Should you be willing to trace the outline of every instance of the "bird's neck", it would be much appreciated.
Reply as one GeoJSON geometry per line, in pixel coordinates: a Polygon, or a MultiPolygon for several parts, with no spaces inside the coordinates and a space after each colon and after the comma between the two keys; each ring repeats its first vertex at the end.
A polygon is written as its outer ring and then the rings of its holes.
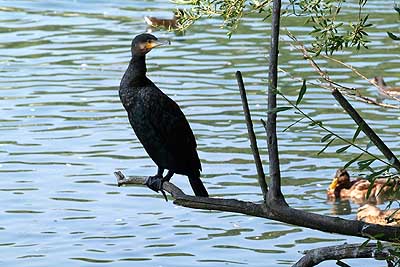
{"type": "Polygon", "coordinates": [[[387,85],[385,81],[384,81],[382,77],[378,77],[376,78],[377,84],[379,87],[386,87],[387,85]]]}
{"type": "Polygon", "coordinates": [[[146,77],[146,73],[147,69],[146,68],[145,55],[140,56],[134,55],[133,55],[128,66],[128,68],[125,73],[122,79],[122,83],[129,85],[136,85],[134,84],[140,85],[140,83],[144,83],[147,79],[146,77]]]}

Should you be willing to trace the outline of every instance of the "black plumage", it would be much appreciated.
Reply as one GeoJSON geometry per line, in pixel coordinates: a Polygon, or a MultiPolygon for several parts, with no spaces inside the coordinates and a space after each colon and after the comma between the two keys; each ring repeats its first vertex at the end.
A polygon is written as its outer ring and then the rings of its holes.
{"type": "Polygon", "coordinates": [[[136,135],[151,158],[155,162],[158,167],[158,171],[156,175],[149,178],[148,183],[149,187],[156,191],[161,190],[162,182],[167,181],[176,173],[188,176],[192,188],[196,196],[209,196],[200,178],[201,164],[196,149],[197,144],[193,133],[185,116],[177,104],[157,87],[151,80],[146,77],[146,65],[145,56],[151,49],[162,44],[156,37],[150,34],[140,34],[133,39],[131,47],[132,57],[128,67],[121,81],[120,86],[119,93],[121,101],[128,114],[129,121],[136,135]],[[167,176],[163,177],[164,168],[168,170],[167,176]]]}

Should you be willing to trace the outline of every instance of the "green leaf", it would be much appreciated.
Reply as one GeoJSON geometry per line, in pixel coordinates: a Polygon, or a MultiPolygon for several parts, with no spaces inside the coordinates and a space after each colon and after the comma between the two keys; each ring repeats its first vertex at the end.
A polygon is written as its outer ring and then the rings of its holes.
{"type": "Polygon", "coordinates": [[[303,83],[301,88],[296,102],[296,106],[299,105],[306,91],[306,80],[303,80],[303,83]]]}
{"type": "Polygon", "coordinates": [[[321,143],[322,143],[326,141],[332,137],[334,135],[330,133],[331,134],[328,134],[321,138],[321,143]]]}
{"type": "Polygon", "coordinates": [[[325,145],[323,149],[318,152],[317,155],[319,155],[325,151],[329,146],[336,138],[331,139],[326,145],[325,145]]]}
{"type": "Polygon", "coordinates": [[[345,263],[340,260],[338,260],[336,261],[336,265],[337,265],[341,267],[351,267],[351,266],[345,263]]]}
{"type": "MultiPolygon", "coordinates": [[[[378,171],[374,172],[370,174],[366,177],[370,183],[366,196],[366,199],[368,199],[370,195],[372,189],[376,179],[378,179],[378,175],[379,176],[383,173],[389,170],[391,168],[389,167],[384,167],[384,168],[378,171]]],[[[379,195],[379,192],[378,193],[379,195]]]]}
{"type": "Polygon", "coordinates": [[[362,243],[360,247],[358,248],[362,249],[366,247],[371,240],[370,238],[368,239],[362,243]]]}
{"type": "Polygon", "coordinates": [[[363,129],[364,125],[364,123],[363,123],[359,125],[356,131],[353,136],[352,141],[354,143],[360,133],[363,129]]]}
{"type": "Polygon", "coordinates": [[[366,194],[366,197],[364,198],[369,199],[370,195],[371,192],[374,184],[375,183],[375,179],[371,180],[373,181],[370,181],[370,186],[369,184],[368,190],[366,194]]]}
{"type": "Polygon", "coordinates": [[[397,209],[387,217],[388,222],[389,221],[393,221],[394,216],[400,211],[399,209],[397,209]]]}
{"type": "Polygon", "coordinates": [[[400,252],[397,250],[389,249],[387,250],[391,253],[390,254],[395,256],[400,257],[400,252]]]}
{"type": "Polygon", "coordinates": [[[400,7],[396,6],[394,8],[399,14],[400,16],[400,7]]]}
{"type": "Polygon", "coordinates": [[[314,125],[322,126],[323,124],[323,122],[321,121],[313,121],[308,125],[311,126],[316,126],[314,125]]]}
{"type": "Polygon", "coordinates": [[[392,39],[396,41],[400,41],[400,37],[390,32],[387,32],[388,36],[392,39]]]}
{"type": "Polygon", "coordinates": [[[291,128],[293,126],[298,123],[304,119],[304,117],[301,118],[297,120],[293,123],[286,127],[282,132],[284,132],[291,128]]]}
{"type": "Polygon", "coordinates": [[[377,241],[377,249],[380,251],[382,251],[383,247],[382,243],[378,240],[377,241]]]}
{"type": "Polygon", "coordinates": [[[281,112],[292,109],[292,107],[288,106],[284,107],[277,107],[267,112],[270,113],[276,113],[281,112]]]}
{"type": "Polygon", "coordinates": [[[345,151],[350,147],[352,146],[350,145],[346,145],[348,146],[345,146],[336,150],[336,153],[341,153],[345,151]]]}
{"type": "Polygon", "coordinates": [[[374,145],[372,141],[371,141],[367,144],[366,149],[367,150],[374,145]]]}
{"type": "Polygon", "coordinates": [[[364,153],[361,153],[361,154],[351,160],[344,165],[343,169],[347,169],[347,168],[361,157],[364,153]]]}
{"type": "Polygon", "coordinates": [[[357,163],[359,167],[359,170],[362,170],[369,167],[376,159],[369,159],[367,160],[360,161],[357,163]]]}
{"type": "Polygon", "coordinates": [[[389,167],[384,167],[384,168],[378,171],[372,173],[367,176],[368,181],[369,180],[374,179],[376,179],[374,178],[389,170],[391,168],[389,167]]]}

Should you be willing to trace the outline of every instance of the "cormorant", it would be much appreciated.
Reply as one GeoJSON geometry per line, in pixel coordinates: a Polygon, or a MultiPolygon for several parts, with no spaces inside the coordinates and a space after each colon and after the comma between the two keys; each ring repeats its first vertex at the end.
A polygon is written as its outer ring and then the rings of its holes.
{"type": "Polygon", "coordinates": [[[128,114],[129,121],[136,135],[151,159],[155,162],[158,167],[158,173],[154,176],[150,176],[145,183],[152,189],[157,192],[160,190],[165,195],[161,189],[163,181],[169,181],[175,173],[188,176],[190,184],[196,196],[208,197],[207,191],[200,179],[201,164],[196,149],[197,145],[193,133],[185,116],[177,104],[157,87],[151,80],[146,77],[146,66],[145,57],[147,53],[157,46],[164,44],[151,34],[140,34],[133,39],[131,46],[132,57],[128,67],[120,83],[119,95],[122,103],[128,114]],[[163,177],[164,169],[168,169],[168,173],[163,177]]]}

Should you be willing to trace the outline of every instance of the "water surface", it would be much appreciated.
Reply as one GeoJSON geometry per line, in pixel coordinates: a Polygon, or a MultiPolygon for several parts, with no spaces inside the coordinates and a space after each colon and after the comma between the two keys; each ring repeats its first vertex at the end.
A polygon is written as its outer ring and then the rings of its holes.
{"type": "MultiPolygon", "coordinates": [[[[363,242],[363,239],[319,232],[268,220],[230,213],[192,210],[164,202],[160,196],[141,186],[116,188],[113,172],[121,169],[126,175],[145,176],[154,174],[156,169],[131,130],[118,96],[118,85],[129,60],[131,37],[146,30],[143,20],[144,15],[171,17],[174,4],[163,1],[0,1],[0,195],[2,202],[0,210],[0,263],[6,266],[45,266],[56,263],[62,266],[290,266],[301,257],[297,251],[347,242],[363,242]]],[[[231,39],[227,39],[224,31],[218,28],[216,19],[202,20],[183,35],[162,31],[154,32],[157,36],[170,38],[173,44],[152,51],[148,58],[149,76],[161,89],[179,103],[187,117],[196,136],[199,154],[202,161],[204,182],[212,196],[229,197],[258,202],[261,198],[240,104],[240,99],[234,75],[237,69],[243,72],[263,158],[267,159],[264,129],[258,119],[265,117],[265,81],[267,70],[267,48],[269,44],[269,24],[260,17],[244,19],[243,25],[231,39]]],[[[317,152],[322,148],[320,139],[324,134],[321,130],[299,127],[281,132],[299,117],[291,111],[280,114],[278,126],[283,187],[288,203],[294,207],[328,215],[344,213],[343,217],[354,219],[357,205],[348,203],[333,205],[325,200],[325,191],[336,169],[358,153],[354,150],[340,156],[334,153],[339,145],[318,156],[317,152]]],[[[373,1],[368,9],[372,12],[378,3],[383,8],[371,15],[371,20],[382,25],[373,29],[369,51],[340,53],[339,58],[351,63],[367,76],[384,75],[389,83],[399,85],[399,45],[386,37],[385,30],[398,30],[398,22],[391,8],[392,1],[373,1]]],[[[325,90],[310,86],[303,102],[303,109],[317,119],[323,119],[333,130],[352,138],[354,124],[325,90]]],[[[399,111],[353,102],[392,149],[399,154],[399,111]]],[[[319,77],[289,44],[283,33],[280,62],[282,68],[300,77],[319,77]]],[[[362,90],[369,96],[377,98],[376,90],[341,66],[320,60],[334,79],[362,90]]],[[[285,94],[295,100],[300,85],[282,72],[279,86],[285,94]]],[[[307,28],[301,19],[291,17],[286,23],[290,30],[303,40],[307,39],[307,28]]],[[[186,192],[191,192],[186,178],[176,175],[172,181],[186,192]]],[[[365,261],[365,266],[377,266],[375,261],[365,261]]],[[[351,15],[354,6],[350,5],[346,14],[351,15]]]]}

